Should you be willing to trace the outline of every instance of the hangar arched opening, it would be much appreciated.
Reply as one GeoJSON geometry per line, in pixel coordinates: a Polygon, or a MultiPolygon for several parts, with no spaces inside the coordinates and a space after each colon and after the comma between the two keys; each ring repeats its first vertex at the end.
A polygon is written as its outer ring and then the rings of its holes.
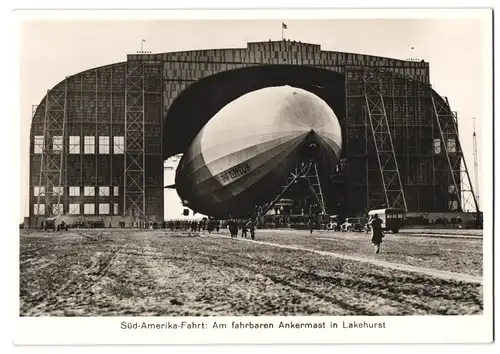
{"type": "Polygon", "coordinates": [[[344,116],[344,79],[342,74],[332,71],[309,66],[285,65],[260,65],[245,68],[226,71],[206,77],[192,84],[182,91],[171,105],[167,113],[164,124],[164,153],[166,158],[172,155],[183,152],[201,129],[216,113],[226,105],[237,98],[249,92],[267,87],[287,85],[304,89],[315,94],[329,104],[339,118],[344,116]],[[185,124],[188,119],[190,124],[185,124]]]}

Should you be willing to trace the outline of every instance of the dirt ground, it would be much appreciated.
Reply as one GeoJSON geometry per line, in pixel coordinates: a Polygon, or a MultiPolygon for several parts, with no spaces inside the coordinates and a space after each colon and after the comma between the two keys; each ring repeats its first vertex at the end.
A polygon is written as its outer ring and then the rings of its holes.
{"type": "MultiPolygon", "coordinates": [[[[212,237],[166,232],[162,230],[149,231],[125,230],[77,230],[61,233],[30,232],[22,230],[20,241],[20,316],[241,316],[270,315],[452,315],[479,314],[483,311],[482,286],[477,284],[447,280],[315,254],[310,252],[286,249],[218,237],[212,237]]],[[[441,267],[449,262],[462,265],[464,272],[467,264],[478,263],[477,245],[437,245],[433,247],[414,244],[409,240],[399,244],[387,242],[385,256],[396,262],[398,250],[406,249],[406,253],[424,259],[425,266],[441,267]],[[459,261],[454,260],[465,257],[475,260],[459,261]],[[466,253],[465,246],[472,248],[466,253]]],[[[259,238],[281,243],[288,242],[308,248],[325,247],[334,252],[365,252],[364,247],[352,242],[315,241],[305,236],[292,236],[261,232],[259,238]]]]}
{"type": "MultiPolygon", "coordinates": [[[[381,251],[376,257],[377,259],[392,262],[427,268],[431,268],[460,273],[481,276],[483,264],[483,244],[481,239],[438,238],[387,233],[381,246],[381,251]]],[[[363,233],[321,232],[316,231],[311,235],[306,231],[290,233],[287,238],[278,231],[264,230],[259,233],[258,240],[288,245],[298,245],[302,247],[351,255],[373,257],[374,249],[370,241],[371,235],[363,233]]]]}

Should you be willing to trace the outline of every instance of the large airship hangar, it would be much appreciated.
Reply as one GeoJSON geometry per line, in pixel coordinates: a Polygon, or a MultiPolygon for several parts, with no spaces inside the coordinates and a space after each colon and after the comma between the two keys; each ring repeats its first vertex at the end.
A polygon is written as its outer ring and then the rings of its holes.
{"type": "MultiPolygon", "coordinates": [[[[127,55],[127,61],[90,69],[67,77],[48,91],[33,111],[30,139],[30,225],[34,226],[43,218],[60,214],[87,219],[108,218],[114,225],[126,218],[162,221],[164,217],[164,161],[172,156],[184,153],[205,124],[226,105],[249,92],[269,87],[291,86],[313,93],[328,104],[338,118],[342,133],[342,152],[336,168],[318,173],[324,202],[328,214],[361,215],[372,209],[388,207],[402,208],[409,214],[475,212],[478,208],[459,140],[457,116],[444,96],[431,88],[429,63],[422,60],[401,60],[368,55],[321,50],[320,45],[284,40],[248,43],[246,48],[199,50],[154,54],[143,52],[127,55]]],[[[279,193],[267,190],[270,201],[279,193]]],[[[252,112],[247,112],[246,119],[251,119],[252,112]]]]}

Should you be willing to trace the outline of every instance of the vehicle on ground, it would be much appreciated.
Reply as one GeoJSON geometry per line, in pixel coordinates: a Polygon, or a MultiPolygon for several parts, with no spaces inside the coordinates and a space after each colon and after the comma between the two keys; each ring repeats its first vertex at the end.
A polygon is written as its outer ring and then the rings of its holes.
{"type": "Polygon", "coordinates": [[[385,209],[370,210],[368,214],[370,221],[376,213],[382,221],[382,229],[385,231],[391,231],[396,234],[404,225],[404,220],[405,214],[404,210],[395,208],[388,208],[385,209]]]}
{"type": "Polygon", "coordinates": [[[327,230],[332,231],[340,231],[340,228],[341,222],[339,222],[339,216],[337,215],[331,215],[330,218],[329,222],[327,226],[327,230]]]}
{"type": "Polygon", "coordinates": [[[359,232],[363,231],[368,220],[366,217],[348,217],[344,223],[340,226],[342,232],[359,232]]]}
{"type": "Polygon", "coordinates": [[[330,231],[338,231],[339,229],[338,225],[336,221],[331,221],[327,226],[327,230],[330,231]]]}
{"type": "Polygon", "coordinates": [[[307,229],[308,227],[309,215],[305,215],[297,214],[295,215],[290,215],[289,220],[289,227],[293,229],[307,229]]]}
{"type": "Polygon", "coordinates": [[[54,231],[56,231],[56,219],[55,217],[53,218],[48,218],[43,221],[43,225],[42,227],[44,231],[51,229],[54,231]]]}
{"type": "Polygon", "coordinates": [[[57,225],[57,231],[68,231],[69,227],[68,224],[67,224],[63,221],[62,220],[61,224],[57,225]]]}

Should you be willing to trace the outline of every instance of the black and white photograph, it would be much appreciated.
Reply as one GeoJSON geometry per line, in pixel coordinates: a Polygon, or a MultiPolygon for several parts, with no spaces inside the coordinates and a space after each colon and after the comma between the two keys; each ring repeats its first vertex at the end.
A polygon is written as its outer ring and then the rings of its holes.
{"type": "MultiPolygon", "coordinates": [[[[19,319],[29,327],[53,319],[108,321],[104,327],[131,341],[148,331],[178,331],[180,337],[203,333],[195,343],[242,341],[244,330],[257,342],[254,331],[287,330],[288,342],[303,341],[301,329],[323,343],[344,340],[348,342],[390,341],[383,336],[395,335],[400,319],[401,341],[423,340],[438,342],[429,323],[454,323],[461,328],[439,337],[449,341],[468,340],[461,333],[471,326],[480,332],[474,341],[492,341],[492,227],[493,174],[492,141],[492,10],[448,10],[394,12],[377,10],[315,18],[296,11],[270,11],[266,17],[234,10],[234,17],[212,18],[210,14],[180,18],[166,10],[166,18],[114,18],[103,10],[99,19],[36,11],[19,14],[19,122],[20,126],[19,319]],[[411,321],[419,321],[420,340],[412,328],[411,321]]],[[[31,330],[36,344],[56,338],[31,330]]],[[[266,332],[260,340],[270,342],[274,332],[266,332]]]]}

